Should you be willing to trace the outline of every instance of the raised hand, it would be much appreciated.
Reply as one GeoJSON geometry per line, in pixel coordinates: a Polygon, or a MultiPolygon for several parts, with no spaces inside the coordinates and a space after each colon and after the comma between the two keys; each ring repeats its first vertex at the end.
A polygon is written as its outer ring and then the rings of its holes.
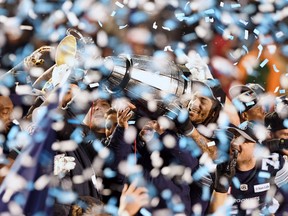
{"type": "Polygon", "coordinates": [[[128,123],[129,119],[133,116],[133,111],[128,107],[124,108],[126,109],[118,110],[117,115],[117,122],[119,126],[124,128],[128,128],[128,123]]]}
{"type": "Polygon", "coordinates": [[[149,201],[149,199],[148,190],[144,187],[136,187],[134,182],[129,185],[125,184],[120,198],[120,203],[119,210],[118,212],[120,216],[132,216],[136,214],[143,206],[148,205],[149,201]]]}

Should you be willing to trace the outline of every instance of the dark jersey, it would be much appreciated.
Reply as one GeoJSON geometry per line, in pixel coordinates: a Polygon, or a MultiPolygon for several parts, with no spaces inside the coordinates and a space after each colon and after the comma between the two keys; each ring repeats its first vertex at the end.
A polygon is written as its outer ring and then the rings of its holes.
{"type": "Polygon", "coordinates": [[[231,210],[231,215],[252,215],[253,212],[254,214],[258,211],[258,215],[265,215],[269,214],[274,213],[279,206],[279,204],[274,197],[276,189],[286,185],[288,181],[288,164],[283,157],[276,153],[275,153],[270,156],[261,159],[252,170],[246,171],[241,171],[237,170],[234,178],[233,179],[233,183],[229,191],[235,199],[234,203],[231,210]]]}

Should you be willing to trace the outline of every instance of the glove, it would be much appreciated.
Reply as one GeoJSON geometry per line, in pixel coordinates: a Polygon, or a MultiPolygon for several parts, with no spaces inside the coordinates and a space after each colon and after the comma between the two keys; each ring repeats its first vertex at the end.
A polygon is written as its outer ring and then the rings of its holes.
{"type": "Polygon", "coordinates": [[[75,161],[75,158],[70,156],[65,156],[65,154],[59,154],[54,157],[54,175],[58,175],[60,174],[64,175],[71,170],[75,168],[76,164],[74,161],[75,161]]]}
{"type": "Polygon", "coordinates": [[[238,151],[236,150],[235,149],[233,155],[232,159],[227,162],[222,163],[217,165],[215,176],[214,189],[216,192],[223,193],[227,193],[232,181],[233,176],[235,175],[236,169],[235,170],[237,157],[238,155],[238,151]]]}
{"type": "Polygon", "coordinates": [[[263,144],[268,148],[270,152],[277,152],[284,149],[288,149],[288,140],[286,139],[270,139],[272,140],[267,140],[262,142],[262,144],[263,144]]]}
{"type": "Polygon", "coordinates": [[[174,102],[174,103],[169,104],[169,106],[165,108],[168,112],[167,111],[164,115],[175,123],[176,128],[178,131],[186,136],[191,134],[195,128],[191,121],[190,121],[188,112],[186,109],[182,108],[182,106],[174,102]]]}

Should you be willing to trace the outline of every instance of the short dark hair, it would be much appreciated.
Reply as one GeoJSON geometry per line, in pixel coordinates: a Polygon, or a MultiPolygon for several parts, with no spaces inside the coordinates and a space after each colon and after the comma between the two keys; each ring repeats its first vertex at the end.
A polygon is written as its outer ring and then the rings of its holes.
{"type": "Polygon", "coordinates": [[[267,128],[268,129],[273,132],[278,131],[283,129],[287,129],[287,128],[284,124],[285,119],[283,119],[279,116],[277,112],[274,111],[274,112],[269,113],[265,116],[264,121],[265,125],[267,128]]]}

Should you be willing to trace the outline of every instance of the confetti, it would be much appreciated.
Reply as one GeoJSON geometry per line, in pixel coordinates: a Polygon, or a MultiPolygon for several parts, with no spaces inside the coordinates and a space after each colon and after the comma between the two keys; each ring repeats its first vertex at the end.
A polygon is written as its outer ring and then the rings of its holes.
{"type": "Polygon", "coordinates": [[[269,60],[267,59],[263,60],[260,64],[260,68],[261,66],[262,68],[267,64],[269,60]]]}
{"type": "Polygon", "coordinates": [[[117,1],[115,3],[118,7],[123,8],[125,6],[123,4],[117,1]]]}

